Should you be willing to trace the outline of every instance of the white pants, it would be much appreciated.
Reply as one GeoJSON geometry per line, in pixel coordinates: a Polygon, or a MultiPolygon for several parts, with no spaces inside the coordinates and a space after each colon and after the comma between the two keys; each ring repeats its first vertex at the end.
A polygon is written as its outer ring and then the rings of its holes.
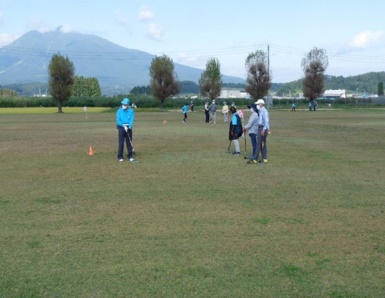
{"type": "Polygon", "coordinates": [[[235,152],[241,153],[240,152],[239,140],[238,139],[234,139],[233,141],[234,145],[235,152]]]}

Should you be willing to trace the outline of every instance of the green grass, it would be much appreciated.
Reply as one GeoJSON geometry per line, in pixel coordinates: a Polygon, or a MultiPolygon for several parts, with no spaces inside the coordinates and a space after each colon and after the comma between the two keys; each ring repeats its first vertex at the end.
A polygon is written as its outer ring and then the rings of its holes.
{"type": "MultiPolygon", "coordinates": [[[[116,159],[117,139],[114,113],[92,113],[87,120],[83,114],[74,112],[56,113],[5,113],[0,108],[0,238],[0,297],[382,297],[385,292],[385,196],[384,177],[385,119],[383,110],[367,109],[322,111],[317,112],[274,110],[270,112],[272,134],[268,136],[269,163],[265,165],[247,165],[242,156],[236,157],[226,154],[228,126],[219,118],[216,125],[204,123],[204,112],[189,113],[188,124],[182,124],[182,112],[137,112],[133,138],[138,164],[120,163],[116,159]],[[87,154],[90,145],[95,150],[94,157],[87,154]]],[[[250,142],[247,137],[247,148],[250,153],[250,142]]]]}

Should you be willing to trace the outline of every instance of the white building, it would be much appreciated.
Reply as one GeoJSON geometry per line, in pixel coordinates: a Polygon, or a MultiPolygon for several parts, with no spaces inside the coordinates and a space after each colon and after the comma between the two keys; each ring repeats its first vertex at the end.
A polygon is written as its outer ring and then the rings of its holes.
{"type": "Polygon", "coordinates": [[[249,98],[249,94],[245,92],[239,91],[241,90],[229,89],[222,89],[219,98],[249,98]]]}
{"type": "Polygon", "coordinates": [[[346,98],[346,90],[340,90],[342,89],[335,90],[329,89],[331,90],[325,90],[323,97],[330,98],[346,98]]]}

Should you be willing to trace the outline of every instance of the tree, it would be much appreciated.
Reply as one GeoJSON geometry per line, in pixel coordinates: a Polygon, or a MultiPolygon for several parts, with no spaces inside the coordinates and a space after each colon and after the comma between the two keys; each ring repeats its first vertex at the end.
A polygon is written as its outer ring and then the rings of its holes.
{"type": "Polygon", "coordinates": [[[165,55],[159,57],[155,56],[152,61],[150,67],[150,74],[151,80],[150,85],[152,94],[155,98],[159,99],[160,103],[160,108],[163,109],[164,102],[166,98],[179,94],[180,88],[176,73],[174,71],[174,64],[172,60],[165,55]]]}
{"type": "Polygon", "coordinates": [[[324,73],[328,65],[328,58],[325,50],[314,47],[310,52],[305,55],[301,62],[301,65],[304,72],[304,78],[302,82],[303,86],[303,91],[304,97],[308,97],[309,101],[313,101],[323,93],[324,83],[324,73]]]}
{"type": "Polygon", "coordinates": [[[147,95],[151,94],[151,90],[150,86],[136,86],[134,87],[130,90],[131,95],[132,94],[137,95],[147,95]]]}
{"type": "Polygon", "coordinates": [[[258,50],[249,54],[245,61],[245,65],[247,72],[246,86],[245,90],[249,93],[251,97],[255,100],[262,98],[267,95],[271,85],[271,79],[268,67],[267,60],[267,55],[264,51],[258,50]]]}
{"type": "Polygon", "coordinates": [[[379,96],[383,96],[384,94],[384,86],[383,82],[379,82],[378,85],[378,90],[377,94],[378,93],[377,95],[379,96]]]}
{"type": "Polygon", "coordinates": [[[222,85],[222,76],[220,70],[220,63],[218,59],[214,58],[211,58],[207,61],[205,71],[201,75],[199,82],[200,92],[203,97],[207,97],[212,100],[220,96],[222,85]]]}
{"type": "Polygon", "coordinates": [[[48,67],[49,75],[49,91],[54,100],[58,106],[58,113],[62,113],[62,107],[65,102],[68,101],[71,96],[73,90],[74,76],[75,69],[73,64],[68,57],[64,57],[59,54],[54,54],[48,67]]]}
{"type": "Polygon", "coordinates": [[[87,78],[86,78],[82,76],[78,77],[79,76],[75,76],[74,79],[73,89],[73,93],[72,93],[74,97],[100,97],[101,95],[101,91],[99,83],[97,79],[93,77],[87,78]]]}

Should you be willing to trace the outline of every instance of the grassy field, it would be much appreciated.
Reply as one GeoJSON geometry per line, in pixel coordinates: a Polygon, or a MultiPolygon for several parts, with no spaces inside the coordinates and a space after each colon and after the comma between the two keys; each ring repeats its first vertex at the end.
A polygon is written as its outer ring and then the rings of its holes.
{"type": "MultiPolygon", "coordinates": [[[[81,112],[49,113],[12,113],[0,109],[0,238],[0,297],[385,297],[385,169],[383,165],[385,154],[385,111],[380,109],[322,110],[317,112],[276,110],[270,112],[272,134],[268,137],[269,163],[264,165],[248,165],[242,156],[235,157],[226,153],[228,125],[219,118],[216,125],[204,123],[204,112],[189,113],[188,124],[182,124],[182,113],[171,111],[136,114],[133,142],[138,163],[119,163],[116,156],[117,138],[114,113],[90,113],[87,120],[81,112]],[[87,155],[90,145],[95,152],[94,156],[87,155]]],[[[247,149],[250,153],[250,142],[247,137],[247,149]]],[[[244,153],[244,139],[240,145],[244,153]]]]}

